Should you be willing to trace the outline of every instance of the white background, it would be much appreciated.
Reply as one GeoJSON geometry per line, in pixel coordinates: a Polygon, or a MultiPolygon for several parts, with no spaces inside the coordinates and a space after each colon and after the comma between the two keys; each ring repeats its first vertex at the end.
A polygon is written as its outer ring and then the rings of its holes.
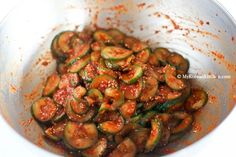
{"type": "MultiPolygon", "coordinates": [[[[234,109],[224,122],[212,133],[205,139],[201,142],[197,143],[195,148],[199,150],[190,150],[190,152],[183,150],[181,157],[188,157],[192,156],[197,157],[236,157],[236,109],[234,109]]],[[[33,147],[28,148],[24,146],[24,144],[16,140],[17,135],[11,136],[13,132],[7,128],[2,126],[3,121],[0,117],[0,157],[17,157],[15,156],[34,157],[39,156],[43,157],[43,155],[38,154],[38,151],[34,150],[33,147]]],[[[21,2],[18,0],[0,0],[0,22],[7,14],[16,4],[21,2]]],[[[236,20],[236,0],[218,0],[228,11],[236,20]]]]}

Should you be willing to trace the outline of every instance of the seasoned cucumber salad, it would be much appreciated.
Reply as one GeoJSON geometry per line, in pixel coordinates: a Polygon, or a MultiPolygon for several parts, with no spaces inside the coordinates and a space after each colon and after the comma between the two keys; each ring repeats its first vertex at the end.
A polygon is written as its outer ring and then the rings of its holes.
{"type": "Polygon", "coordinates": [[[202,108],[207,103],[208,95],[204,90],[192,88],[189,80],[176,77],[188,73],[189,64],[188,60],[179,54],[160,47],[153,49],[146,43],[133,37],[128,36],[117,29],[100,29],[93,32],[85,30],[81,32],[71,31],[64,31],[55,36],[51,44],[51,50],[57,61],[57,71],[49,76],[43,90],[42,97],[32,104],[32,115],[38,121],[44,132],[45,137],[49,140],[64,146],[65,149],[76,156],[95,157],[131,157],[138,156],[139,153],[147,153],[165,146],[169,143],[183,136],[190,130],[194,120],[193,116],[194,112],[202,108]]]}

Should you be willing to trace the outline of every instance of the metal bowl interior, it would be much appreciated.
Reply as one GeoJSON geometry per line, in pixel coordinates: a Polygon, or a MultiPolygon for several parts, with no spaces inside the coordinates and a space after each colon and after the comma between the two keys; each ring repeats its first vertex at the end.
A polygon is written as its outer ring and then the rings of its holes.
{"type": "Polygon", "coordinates": [[[195,114],[196,121],[191,132],[187,134],[181,139],[151,153],[143,156],[155,156],[155,154],[167,154],[180,150],[204,137],[221,123],[227,116],[234,107],[236,94],[232,93],[236,90],[236,67],[235,63],[236,55],[236,26],[229,15],[215,2],[208,0],[164,0],[148,0],[129,1],[121,0],[116,1],[110,0],[99,0],[93,1],[79,0],[50,0],[44,1],[36,0],[34,1],[27,1],[15,8],[1,24],[0,30],[0,109],[2,114],[5,119],[12,127],[15,130],[29,141],[49,151],[59,154],[65,154],[60,149],[45,141],[42,136],[42,131],[36,122],[32,118],[30,111],[31,104],[40,97],[43,85],[47,76],[51,74],[55,69],[56,64],[51,55],[50,50],[50,43],[55,34],[63,30],[69,30],[73,29],[82,30],[86,27],[94,28],[99,27],[108,28],[115,27],[130,35],[134,36],[144,41],[148,41],[152,48],[159,47],[166,47],[181,54],[190,60],[190,73],[204,76],[225,76],[228,78],[213,78],[191,79],[194,85],[203,87],[209,93],[209,100],[207,105],[199,112],[195,114]]]}

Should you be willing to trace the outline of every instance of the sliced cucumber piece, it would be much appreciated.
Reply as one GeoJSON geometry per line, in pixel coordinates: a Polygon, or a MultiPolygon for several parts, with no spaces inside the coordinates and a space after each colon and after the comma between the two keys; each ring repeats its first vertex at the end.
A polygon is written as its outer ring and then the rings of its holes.
{"type": "Polygon", "coordinates": [[[59,63],[57,66],[57,70],[59,74],[65,74],[67,71],[67,67],[65,63],[59,63]]]}
{"type": "Polygon", "coordinates": [[[74,52],[73,57],[77,58],[78,59],[88,54],[89,53],[91,48],[90,49],[90,44],[88,43],[84,43],[82,44],[78,44],[73,47],[74,52]]]}
{"type": "Polygon", "coordinates": [[[199,89],[194,89],[191,91],[191,95],[190,96],[186,101],[184,105],[186,110],[191,112],[196,111],[200,109],[207,103],[208,97],[207,93],[203,90],[199,89]]]}
{"type": "Polygon", "coordinates": [[[170,53],[168,49],[164,48],[158,48],[154,50],[155,57],[156,55],[159,61],[160,61],[162,65],[166,65],[167,63],[167,58],[169,57],[170,53]]]}
{"type": "Polygon", "coordinates": [[[71,94],[73,90],[73,88],[64,88],[60,89],[56,90],[57,91],[53,93],[53,99],[56,103],[61,105],[65,107],[66,106],[67,98],[68,100],[71,96],[71,94]]]}
{"type": "Polygon", "coordinates": [[[175,53],[171,53],[169,57],[167,58],[167,62],[171,65],[176,67],[177,71],[176,70],[177,74],[186,74],[189,68],[189,64],[188,60],[184,58],[184,57],[179,54],[175,53]]]}
{"type": "Polygon", "coordinates": [[[88,64],[91,58],[90,59],[90,55],[87,55],[81,58],[82,59],[77,59],[76,62],[75,62],[68,68],[68,72],[75,73],[79,72],[80,70],[88,64]]]}
{"type": "Polygon", "coordinates": [[[65,88],[68,87],[75,87],[79,82],[79,78],[77,74],[75,73],[65,73],[67,74],[63,74],[61,77],[59,84],[59,89],[65,88]]]}
{"type": "Polygon", "coordinates": [[[142,114],[139,114],[134,116],[130,119],[131,124],[132,123],[139,123],[141,120],[143,115],[142,114]]]}
{"type": "Polygon", "coordinates": [[[119,89],[113,88],[106,88],[105,93],[105,97],[110,99],[112,100],[112,104],[111,105],[115,108],[117,108],[121,106],[124,102],[124,96],[123,91],[122,93],[119,89]]]}
{"type": "Polygon", "coordinates": [[[100,52],[105,46],[106,45],[102,42],[100,41],[96,41],[92,43],[91,46],[92,50],[95,51],[100,52]]]}
{"type": "Polygon", "coordinates": [[[98,30],[94,32],[93,37],[96,41],[101,42],[108,44],[108,43],[112,43],[113,41],[112,37],[105,31],[101,30],[98,30]]]}
{"type": "Polygon", "coordinates": [[[90,89],[88,92],[88,96],[97,102],[102,102],[103,100],[103,96],[101,92],[97,89],[93,88],[94,89],[90,89]]]}
{"type": "Polygon", "coordinates": [[[150,111],[148,112],[141,118],[140,123],[142,126],[147,126],[148,123],[156,116],[157,112],[155,111],[150,111]]]}
{"type": "Polygon", "coordinates": [[[101,52],[99,51],[95,51],[91,52],[91,61],[94,62],[98,62],[101,56],[101,52]]]}
{"type": "Polygon", "coordinates": [[[148,63],[154,66],[159,66],[160,64],[157,56],[153,53],[151,53],[149,58],[148,63]]]}
{"type": "Polygon", "coordinates": [[[57,74],[52,74],[52,75],[48,77],[46,84],[43,90],[43,95],[46,96],[47,96],[53,93],[57,88],[59,84],[60,80],[60,76],[57,74]]]}
{"type": "Polygon", "coordinates": [[[122,105],[119,109],[121,114],[125,119],[129,119],[135,114],[136,108],[136,101],[132,100],[127,100],[126,102],[122,104],[122,105]]]}
{"type": "Polygon", "coordinates": [[[74,113],[82,115],[80,114],[84,114],[87,113],[89,109],[89,105],[88,102],[82,99],[78,100],[74,99],[71,99],[69,103],[70,103],[71,107],[71,109],[72,109],[74,113]]]}
{"type": "Polygon", "coordinates": [[[143,70],[141,66],[137,65],[133,65],[129,67],[128,72],[122,74],[121,77],[122,81],[123,81],[128,84],[132,84],[136,82],[141,76],[142,78],[143,72],[143,70]]]}
{"type": "Polygon", "coordinates": [[[133,52],[127,49],[120,47],[112,46],[109,46],[105,47],[103,50],[102,48],[101,55],[104,59],[115,60],[121,60],[126,58],[130,56],[133,52]]]}
{"type": "Polygon", "coordinates": [[[87,113],[81,115],[77,114],[73,111],[71,106],[70,101],[69,101],[66,107],[66,113],[69,119],[73,121],[81,123],[86,122],[90,120],[94,117],[95,113],[95,109],[94,108],[90,108],[88,112],[87,110],[87,113]]]}
{"type": "Polygon", "coordinates": [[[131,133],[130,133],[129,137],[135,144],[137,148],[137,152],[141,153],[144,152],[145,144],[146,143],[150,133],[150,130],[146,128],[138,128],[140,129],[136,129],[131,133]]]}
{"type": "Polygon", "coordinates": [[[106,88],[117,88],[118,86],[118,84],[116,80],[112,77],[108,75],[100,75],[98,76],[94,79],[90,85],[90,88],[95,88],[101,91],[102,92],[104,92],[106,88]]]}
{"type": "Polygon", "coordinates": [[[157,104],[157,102],[155,101],[147,101],[149,102],[145,102],[143,106],[143,111],[145,111],[152,110],[157,104]]]}
{"type": "Polygon", "coordinates": [[[106,121],[99,124],[98,127],[99,130],[105,133],[111,134],[115,134],[119,132],[124,126],[124,120],[122,116],[119,116],[116,120],[112,121],[106,121]]]}
{"type": "Polygon", "coordinates": [[[111,29],[107,31],[107,32],[112,38],[114,42],[114,43],[119,44],[123,44],[125,36],[124,33],[117,29],[111,29]]]}
{"type": "Polygon", "coordinates": [[[106,67],[110,69],[117,70],[122,70],[126,69],[130,66],[132,61],[133,61],[135,57],[136,56],[132,55],[126,58],[127,59],[112,61],[114,60],[105,60],[106,67]]]}
{"type": "Polygon", "coordinates": [[[100,107],[98,111],[100,113],[98,114],[103,113],[106,111],[114,111],[117,109],[113,108],[115,107],[110,104],[106,102],[103,102],[100,107]]]}
{"type": "Polygon", "coordinates": [[[79,73],[80,76],[84,81],[91,82],[98,74],[96,65],[92,64],[94,63],[90,63],[86,65],[79,73]]]}
{"type": "Polygon", "coordinates": [[[124,42],[124,46],[129,49],[133,49],[132,48],[134,44],[135,43],[139,41],[135,38],[133,37],[128,37],[130,36],[126,37],[125,36],[124,42]]]}
{"type": "Polygon", "coordinates": [[[125,98],[128,99],[135,99],[139,97],[141,93],[143,86],[143,82],[141,78],[139,79],[138,79],[136,83],[130,85],[125,83],[121,83],[121,87],[120,88],[122,92],[123,90],[125,98]]]}
{"type": "Polygon", "coordinates": [[[145,49],[139,52],[136,56],[136,61],[138,61],[142,63],[144,63],[148,62],[150,54],[151,54],[151,50],[148,48],[145,49]]]}
{"type": "Polygon", "coordinates": [[[132,46],[132,51],[137,52],[139,52],[147,48],[148,46],[146,43],[139,41],[135,42],[134,42],[132,46]]]}
{"type": "Polygon", "coordinates": [[[51,98],[47,97],[42,97],[33,104],[31,110],[32,108],[32,113],[35,118],[39,121],[42,122],[46,122],[50,120],[52,120],[52,119],[56,113],[57,109],[56,105],[55,104],[51,98]]]}
{"type": "Polygon", "coordinates": [[[165,68],[165,80],[167,85],[171,88],[175,90],[181,90],[185,88],[186,86],[185,82],[183,80],[176,78],[175,73],[176,75],[176,71],[175,67],[168,65],[165,68]]]}
{"type": "Polygon", "coordinates": [[[77,124],[79,123],[72,122],[68,122],[65,128],[64,133],[64,137],[66,142],[71,146],[76,149],[85,149],[90,147],[96,143],[98,139],[98,132],[95,124],[91,123],[77,124]]]}
{"type": "Polygon", "coordinates": [[[155,118],[156,119],[151,120],[151,131],[146,143],[145,148],[145,152],[149,152],[152,151],[159,142],[161,138],[162,134],[161,136],[162,130],[162,123],[159,119],[155,118]]]}
{"type": "Polygon", "coordinates": [[[171,133],[174,134],[178,134],[186,131],[190,129],[192,125],[193,121],[193,116],[189,114],[188,114],[185,112],[175,112],[174,114],[173,112],[173,117],[177,119],[181,120],[181,121],[178,125],[171,129],[171,133]]]}
{"type": "Polygon", "coordinates": [[[144,80],[145,84],[144,82],[144,86],[141,92],[140,100],[145,102],[148,101],[154,97],[158,88],[158,83],[156,79],[152,77],[146,77],[144,80]]]}
{"type": "Polygon", "coordinates": [[[65,107],[61,106],[63,105],[59,105],[57,106],[57,110],[55,114],[55,115],[52,120],[54,122],[58,122],[65,118],[66,113],[65,112],[65,107]]]}
{"type": "Polygon", "coordinates": [[[68,55],[62,52],[61,51],[58,45],[58,37],[61,35],[59,34],[57,35],[56,35],[52,41],[51,46],[51,51],[54,57],[56,57],[60,62],[64,62],[68,56],[68,55]]]}
{"type": "Polygon", "coordinates": [[[123,129],[115,135],[115,141],[118,145],[119,144],[127,137],[136,129],[140,128],[141,126],[135,123],[129,123],[125,125],[124,125],[123,129]]]}
{"type": "Polygon", "coordinates": [[[94,119],[95,122],[100,123],[108,121],[117,121],[115,120],[119,119],[120,115],[120,113],[119,113],[112,108],[111,106],[112,105],[108,106],[110,104],[108,104],[104,102],[100,108],[98,113],[94,119]]]}
{"type": "Polygon", "coordinates": [[[83,157],[102,157],[107,147],[108,143],[107,139],[106,138],[102,138],[98,140],[98,142],[91,147],[82,151],[81,153],[83,157]]]}
{"type": "Polygon", "coordinates": [[[63,137],[64,131],[66,124],[65,122],[60,122],[62,123],[58,123],[48,128],[44,131],[45,136],[50,139],[54,141],[60,141],[63,137]]]}
{"type": "Polygon", "coordinates": [[[127,138],[119,144],[116,149],[111,152],[108,156],[109,157],[135,157],[136,155],[137,149],[136,151],[136,146],[133,141],[129,138],[127,138]]]}
{"type": "Polygon", "coordinates": [[[170,108],[170,107],[175,105],[179,103],[183,103],[189,96],[191,91],[190,85],[187,81],[186,86],[187,87],[183,89],[182,92],[181,96],[175,99],[169,100],[164,103],[163,104],[158,106],[157,110],[163,112],[164,112],[170,108]]]}
{"type": "Polygon", "coordinates": [[[86,93],[87,92],[86,88],[85,88],[81,86],[77,86],[73,91],[73,96],[76,100],[80,100],[86,93]]]}
{"type": "Polygon", "coordinates": [[[57,41],[58,46],[60,50],[64,53],[69,53],[71,50],[70,42],[72,37],[75,35],[75,32],[69,31],[65,31],[61,33],[60,34],[57,41]]]}

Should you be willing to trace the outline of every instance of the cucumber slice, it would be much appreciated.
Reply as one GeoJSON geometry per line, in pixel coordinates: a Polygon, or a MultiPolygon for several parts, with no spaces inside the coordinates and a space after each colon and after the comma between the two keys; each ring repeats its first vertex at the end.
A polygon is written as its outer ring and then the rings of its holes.
{"type": "Polygon", "coordinates": [[[109,157],[134,157],[136,156],[136,152],[137,152],[136,146],[133,141],[129,138],[127,138],[119,144],[116,149],[111,152],[108,156],[109,157]]]}
{"type": "Polygon", "coordinates": [[[159,61],[160,61],[162,65],[166,65],[167,63],[167,58],[169,57],[170,53],[168,49],[164,48],[158,48],[154,50],[155,57],[156,55],[159,61]]]}
{"type": "Polygon", "coordinates": [[[52,41],[51,46],[51,51],[54,57],[58,59],[60,62],[64,62],[68,56],[68,55],[62,52],[61,51],[58,45],[58,37],[61,35],[59,34],[57,35],[56,35],[52,41]]]}
{"type": "Polygon", "coordinates": [[[152,77],[145,77],[144,81],[144,83],[145,81],[144,86],[141,92],[140,100],[144,102],[148,101],[154,97],[158,88],[158,83],[156,79],[152,77]]]}
{"type": "Polygon", "coordinates": [[[129,67],[128,72],[122,74],[121,77],[122,81],[128,84],[132,84],[136,82],[141,76],[142,78],[143,72],[143,70],[141,66],[137,65],[133,65],[129,67]]]}
{"type": "Polygon", "coordinates": [[[46,84],[43,90],[43,95],[46,96],[51,95],[57,88],[59,84],[60,80],[60,76],[57,74],[52,74],[52,75],[48,77],[46,84]]]}
{"type": "Polygon", "coordinates": [[[156,116],[157,112],[155,111],[150,111],[148,112],[141,118],[140,123],[141,125],[145,127],[145,125],[146,127],[148,123],[156,116]]]}
{"type": "Polygon", "coordinates": [[[42,97],[33,104],[31,109],[32,111],[33,116],[39,121],[42,122],[46,122],[52,119],[56,113],[57,109],[57,108],[52,99],[48,97],[42,97]]]}
{"type": "Polygon", "coordinates": [[[100,75],[98,76],[94,79],[90,85],[90,88],[95,88],[101,91],[102,92],[104,92],[106,88],[117,88],[118,86],[118,84],[116,80],[112,77],[108,75],[100,75]]]}
{"type": "Polygon", "coordinates": [[[82,44],[78,44],[73,47],[74,52],[73,57],[78,59],[88,54],[89,53],[91,48],[90,49],[90,44],[88,43],[84,43],[82,44]]]}
{"type": "Polygon", "coordinates": [[[171,88],[175,90],[181,90],[185,88],[186,86],[185,82],[182,80],[175,77],[176,71],[175,67],[168,65],[165,68],[165,81],[167,85],[171,88]]]}
{"type": "Polygon", "coordinates": [[[75,73],[79,72],[80,70],[88,64],[91,58],[90,59],[90,55],[87,55],[81,58],[82,59],[78,59],[68,68],[68,72],[75,73]]]}
{"type": "Polygon", "coordinates": [[[95,113],[95,109],[94,108],[90,108],[88,112],[87,110],[87,113],[81,115],[77,114],[73,111],[71,106],[70,101],[69,101],[66,107],[66,113],[69,119],[76,122],[82,123],[86,122],[90,120],[94,117],[95,113]]]}
{"type": "Polygon", "coordinates": [[[102,138],[98,140],[98,142],[91,147],[87,149],[82,151],[81,153],[83,157],[102,157],[107,147],[108,143],[106,138],[102,138]]]}
{"type": "Polygon", "coordinates": [[[59,84],[59,89],[70,87],[74,87],[79,83],[79,79],[77,74],[75,73],[65,73],[67,74],[63,74],[61,77],[59,84]]]}
{"type": "Polygon", "coordinates": [[[65,118],[66,113],[65,112],[65,107],[61,106],[63,105],[58,105],[57,108],[57,110],[54,117],[53,116],[52,122],[58,122],[65,118]]]}
{"type": "Polygon", "coordinates": [[[64,137],[66,142],[71,146],[76,149],[85,149],[92,146],[93,145],[97,142],[98,138],[98,132],[95,124],[91,123],[77,124],[79,123],[72,122],[68,122],[65,128],[64,133],[64,137]]]}
{"type": "Polygon", "coordinates": [[[142,114],[139,114],[134,116],[130,119],[131,124],[132,123],[139,123],[140,122],[143,115],[142,114]]]}
{"type": "Polygon", "coordinates": [[[105,46],[105,44],[104,43],[99,41],[96,41],[92,43],[91,46],[92,50],[95,51],[100,52],[105,46]]]}
{"type": "Polygon", "coordinates": [[[105,97],[112,100],[112,104],[111,104],[114,108],[118,108],[120,106],[124,103],[124,96],[123,92],[122,92],[119,90],[115,88],[106,88],[105,93],[105,97]]]}
{"type": "Polygon", "coordinates": [[[128,136],[135,130],[141,127],[140,125],[133,123],[129,123],[125,125],[124,125],[123,129],[115,135],[115,141],[118,145],[119,144],[128,136]]]}
{"type": "Polygon", "coordinates": [[[81,114],[79,115],[87,113],[89,109],[89,105],[88,102],[82,99],[79,100],[73,99],[71,101],[70,99],[70,103],[69,101],[72,111],[77,114],[81,114]]]}
{"type": "Polygon", "coordinates": [[[181,121],[178,125],[171,129],[171,133],[174,134],[178,134],[186,131],[190,129],[192,125],[193,121],[193,116],[189,114],[188,114],[185,112],[175,112],[174,114],[173,112],[173,117],[176,119],[182,120],[181,121]]]}
{"type": "Polygon", "coordinates": [[[124,120],[122,116],[119,116],[116,120],[112,121],[107,121],[103,122],[98,125],[98,128],[101,132],[111,134],[115,134],[119,132],[124,126],[124,120]]]}
{"type": "Polygon", "coordinates": [[[91,61],[94,62],[98,62],[101,57],[101,52],[99,51],[95,51],[91,52],[91,61]]]}
{"type": "Polygon", "coordinates": [[[136,101],[132,100],[127,100],[119,109],[121,114],[125,119],[129,119],[135,114],[136,108],[136,101]]]}
{"type": "Polygon", "coordinates": [[[98,74],[96,65],[92,63],[90,63],[86,65],[79,73],[79,74],[84,81],[91,82],[97,75],[98,74]]]}
{"type": "Polygon", "coordinates": [[[60,141],[63,137],[64,131],[66,124],[65,122],[60,122],[62,123],[58,123],[48,128],[44,131],[45,136],[50,139],[54,141],[60,141]]]}
{"type": "Polygon", "coordinates": [[[163,104],[158,106],[157,110],[161,112],[164,112],[170,108],[170,107],[175,105],[179,103],[183,103],[189,96],[191,91],[190,85],[187,81],[186,86],[186,88],[182,90],[182,92],[181,96],[175,99],[169,100],[164,103],[163,104]]]}
{"type": "Polygon", "coordinates": [[[169,142],[170,136],[171,135],[169,127],[167,127],[163,125],[162,134],[161,132],[162,135],[160,140],[157,146],[158,147],[162,147],[166,146],[169,142]]]}
{"type": "Polygon", "coordinates": [[[103,96],[101,92],[97,89],[93,88],[94,89],[90,89],[88,92],[88,96],[97,102],[102,102],[103,100],[103,96]]]}
{"type": "Polygon", "coordinates": [[[113,61],[114,60],[105,60],[106,67],[110,69],[117,70],[122,70],[128,68],[131,64],[132,60],[133,61],[135,57],[136,56],[132,55],[127,58],[126,59],[113,61]]]}
{"type": "Polygon", "coordinates": [[[162,123],[159,119],[155,118],[156,119],[151,120],[151,131],[146,143],[145,148],[145,152],[149,152],[152,151],[159,142],[161,138],[162,134],[161,136],[162,132],[162,123]]]}
{"type": "Polygon", "coordinates": [[[142,79],[140,79],[142,78],[138,79],[136,83],[130,85],[128,84],[123,83],[122,81],[121,86],[120,88],[122,92],[123,90],[124,95],[126,99],[135,99],[139,97],[141,93],[143,85],[142,79]]]}
{"type": "Polygon", "coordinates": [[[120,47],[112,46],[109,46],[105,47],[103,50],[102,48],[101,55],[104,59],[113,60],[121,60],[126,58],[130,56],[133,52],[127,49],[120,47]]]}
{"type": "Polygon", "coordinates": [[[59,63],[57,66],[57,70],[59,74],[65,74],[67,71],[67,67],[65,63],[59,63]]]}
{"type": "Polygon", "coordinates": [[[153,53],[151,53],[148,61],[149,64],[155,66],[159,66],[160,65],[158,57],[153,53]]]}
{"type": "Polygon", "coordinates": [[[139,52],[136,56],[136,61],[138,61],[142,63],[144,63],[148,62],[150,54],[151,54],[151,52],[150,48],[147,48],[139,52]]]}
{"type": "Polygon", "coordinates": [[[133,49],[132,48],[134,44],[135,43],[139,41],[135,38],[133,37],[128,37],[130,36],[126,37],[125,36],[124,42],[124,46],[129,49],[133,49]]]}
{"type": "Polygon", "coordinates": [[[108,121],[117,121],[115,120],[119,119],[120,115],[120,113],[119,113],[112,108],[111,106],[112,105],[108,106],[109,104],[108,104],[104,102],[103,104],[102,102],[101,110],[100,108],[98,113],[94,119],[95,122],[100,123],[108,121]]]}
{"type": "Polygon", "coordinates": [[[68,100],[71,96],[71,94],[73,90],[73,88],[64,88],[60,89],[56,90],[56,91],[53,95],[53,99],[56,103],[61,105],[65,107],[66,106],[67,98],[68,100]]]}
{"type": "Polygon", "coordinates": [[[135,144],[137,148],[137,152],[140,153],[144,152],[145,144],[146,143],[150,133],[150,130],[146,128],[138,128],[140,129],[136,129],[131,133],[130,133],[129,137],[135,144]]]}
{"type": "Polygon", "coordinates": [[[65,31],[61,33],[60,34],[57,41],[58,46],[60,50],[64,53],[69,53],[71,50],[70,42],[71,38],[75,35],[75,32],[69,31],[65,31]]]}
{"type": "Polygon", "coordinates": [[[145,102],[143,106],[143,111],[145,111],[152,110],[157,104],[157,102],[155,101],[147,101],[149,102],[145,102]]]}
{"type": "Polygon", "coordinates": [[[73,91],[73,96],[76,100],[80,100],[86,93],[87,92],[86,88],[85,88],[81,86],[77,86],[73,91]]]}
{"type": "Polygon", "coordinates": [[[107,31],[107,32],[112,38],[114,42],[114,43],[119,44],[123,44],[125,36],[124,33],[117,29],[111,29],[107,31]]]}
{"type": "Polygon", "coordinates": [[[192,112],[196,111],[200,109],[206,104],[208,100],[208,96],[206,92],[204,90],[198,89],[194,89],[191,91],[191,95],[190,96],[186,101],[184,105],[185,109],[190,112],[192,112]]]}
{"type": "Polygon", "coordinates": [[[100,113],[98,114],[103,113],[106,111],[115,111],[116,110],[112,105],[107,103],[108,102],[103,102],[100,107],[98,111],[100,113]]]}
{"type": "Polygon", "coordinates": [[[186,74],[189,68],[189,64],[188,60],[184,58],[184,57],[179,54],[175,53],[171,53],[169,57],[167,58],[167,62],[171,65],[176,67],[177,71],[176,70],[177,74],[186,74]]]}
{"type": "Polygon", "coordinates": [[[105,31],[102,30],[98,30],[94,32],[93,37],[96,41],[101,42],[108,44],[113,42],[113,40],[111,36],[105,31]]]}
{"type": "Polygon", "coordinates": [[[132,46],[132,51],[137,52],[139,52],[147,48],[148,46],[146,43],[139,41],[135,42],[134,42],[132,46]]]}

